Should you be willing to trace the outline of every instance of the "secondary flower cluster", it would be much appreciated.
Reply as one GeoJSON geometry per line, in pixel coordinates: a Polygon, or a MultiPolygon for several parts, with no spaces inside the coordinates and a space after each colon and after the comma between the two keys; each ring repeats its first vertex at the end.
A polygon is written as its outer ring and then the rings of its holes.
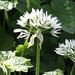
{"type": "Polygon", "coordinates": [[[43,9],[39,10],[39,9],[36,10],[32,8],[31,14],[30,12],[29,14],[26,10],[26,14],[25,12],[23,16],[20,16],[20,20],[17,20],[17,24],[26,29],[15,29],[14,32],[17,33],[15,32],[20,32],[20,35],[16,38],[20,39],[18,38],[23,38],[28,39],[26,38],[30,37],[30,34],[35,34],[31,36],[33,39],[33,41],[30,41],[29,46],[33,45],[34,43],[34,38],[37,37],[38,37],[41,43],[40,45],[41,45],[43,41],[43,37],[42,33],[46,32],[46,30],[51,30],[49,31],[53,36],[58,37],[57,34],[60,34],[59,30],[60,32],[61,28],[61,25],[60,27],[61,23],[58,23],[57,17],[53,17],[52,19],[51,15],[48,15],[46,10],[46,13],[43,12],[43,9]]]}
{"type": "Polygon", "coordinates": [[[73,40],[70,40],[66,39],[65,41],[65,45],[64,43],[58,45],[60,46],[57,48],[56,48],[55,52],[60,55],[67,56],[74,62],[75,62],[75,40],[71,39],[73,40]]]}

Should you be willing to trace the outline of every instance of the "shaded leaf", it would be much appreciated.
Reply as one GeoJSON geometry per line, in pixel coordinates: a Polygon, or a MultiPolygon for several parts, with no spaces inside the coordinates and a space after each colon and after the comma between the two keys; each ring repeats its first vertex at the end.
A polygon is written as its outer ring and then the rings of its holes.
{"type": "Polygon", "coordinates": [[[57,67],[64,71],[65,69],[65,64],[64,60],[60,57],[58,57],[57,62],[57,67]]]}
{"type": "Polygon", "coordinates": [[[75,2],[74,2],[71,0],[57,0],[59,1],[55,0],[52,0],[51,5],[53,10],[52,11],[54,14],[55,15],[58,17],[62,24],[62,29],[67,32],[74,34],[75,32],[75,2]],[[60,5],[61,5],[61,6],[60,7],[60,5]]]}
{"type": "Polygon", "coordinates": [[[30,2],[34,4],[39,7],[41,3],[41,0],[31,0],[30,2]]]}
{"type": "Polygon", "coordinates": [[[18,0],[18,2],[17,7],[19,11],[23,13],[24,12],[27,10],[27,5],[26,0],[18,0]]]}
{"type": "Polygon", "coordinates": [[[0,48],[1,50],[5,50],[6,49],[7,50],[12,48],[13,47],[12,43],[13,44],[14,37],[8,34],[6,34],[5,30],[1,28],[0,31],[0,48]]]}

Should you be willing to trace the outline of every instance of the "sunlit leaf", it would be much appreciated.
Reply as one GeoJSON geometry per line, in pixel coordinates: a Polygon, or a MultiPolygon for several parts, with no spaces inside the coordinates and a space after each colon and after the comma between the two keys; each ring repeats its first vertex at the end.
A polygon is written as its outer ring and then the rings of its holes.
{"type": "Polygon", "coordinates": [[[0,10],[5,9],[3,10],[8,10],[6,11],[13,9],[11,8],[15,8],[18,2],[16,1],[18,0],[10,0],[12,1],[4,0],[0,0],[0,10]]]}
{"type": "Polygon", "coordinates": [[[33,67],[31,63],[30,64],[30,59],[27,59],[23,57],[19,57],[15,56],[15,52],[9,51],[5,52],[7,51],[0,51],[0,69],[1,67],[4,73],[8,74],[8,70],[12,71],[10,72],[19,71],[28,72],[28,68],[32,68],[33,67]]]}
{"type": "Polygon", "coordinates": [[[48,72],[46,72],[42,75],[64,75],[62,71],[63,70],[57,69],[56,70],[48,72]]]}

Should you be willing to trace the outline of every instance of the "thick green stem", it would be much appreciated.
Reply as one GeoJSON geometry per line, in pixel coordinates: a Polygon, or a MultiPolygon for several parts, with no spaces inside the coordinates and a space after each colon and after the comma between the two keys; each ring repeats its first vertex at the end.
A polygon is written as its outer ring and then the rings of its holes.
{"type": "Polygon", "coordinates": [[[27,0],[27,9],[29,13],[29,9],[30,5],[29,0],[27,0]]]}
{"type": "Polygon", "coordinates": [[[11,70],[10,70],[8,75],[11,75],[11,70]]]}
{"type": "Polygon", "coordinates": [[[36,60],[36,75],[39,75],[40,63],[40,48],[39,43],[39,39],[37,37],[36,41],[37,40],[36,44],[37,42],[37,54],[36,57],[37,55],[36,60]]]}
{"type": "Polygon", "coordinates": [[[74,62],[70,75],[73,75],[73,72],[75,67],[75,63],[74,62]]]}

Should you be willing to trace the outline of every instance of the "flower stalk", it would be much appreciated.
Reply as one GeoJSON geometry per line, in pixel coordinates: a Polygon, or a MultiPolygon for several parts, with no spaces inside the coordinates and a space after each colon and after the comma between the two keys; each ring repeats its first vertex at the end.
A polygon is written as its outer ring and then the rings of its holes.
{"type": "Polygon", "coordinates": [[[10,25],[8,14],[7,10],[4,10],[4,11],[6,22],[9,28],[10,33],[12,34],[12,33],[11,29],[9,25],[10,25]]]}
{"type": "Polygon", "coordinates": [[[36,75],[39,75],[40,63],[40,48],[39,43],[39,39],[38,38],[36,39],[37,43],[37,53],[36,57],[37,55],[36,60],[36,75]]]}
{"type": "Polygon", "coordinates": [[[73,72],[75,67],[75,63],[74,62],[70,75],[73,75],[73,72]]]}
{"type": "Polygon", "coordinates": [[[29,6],[30,8],[29,0],[27,0],[27,9],[29,13],[29,6]]]}

